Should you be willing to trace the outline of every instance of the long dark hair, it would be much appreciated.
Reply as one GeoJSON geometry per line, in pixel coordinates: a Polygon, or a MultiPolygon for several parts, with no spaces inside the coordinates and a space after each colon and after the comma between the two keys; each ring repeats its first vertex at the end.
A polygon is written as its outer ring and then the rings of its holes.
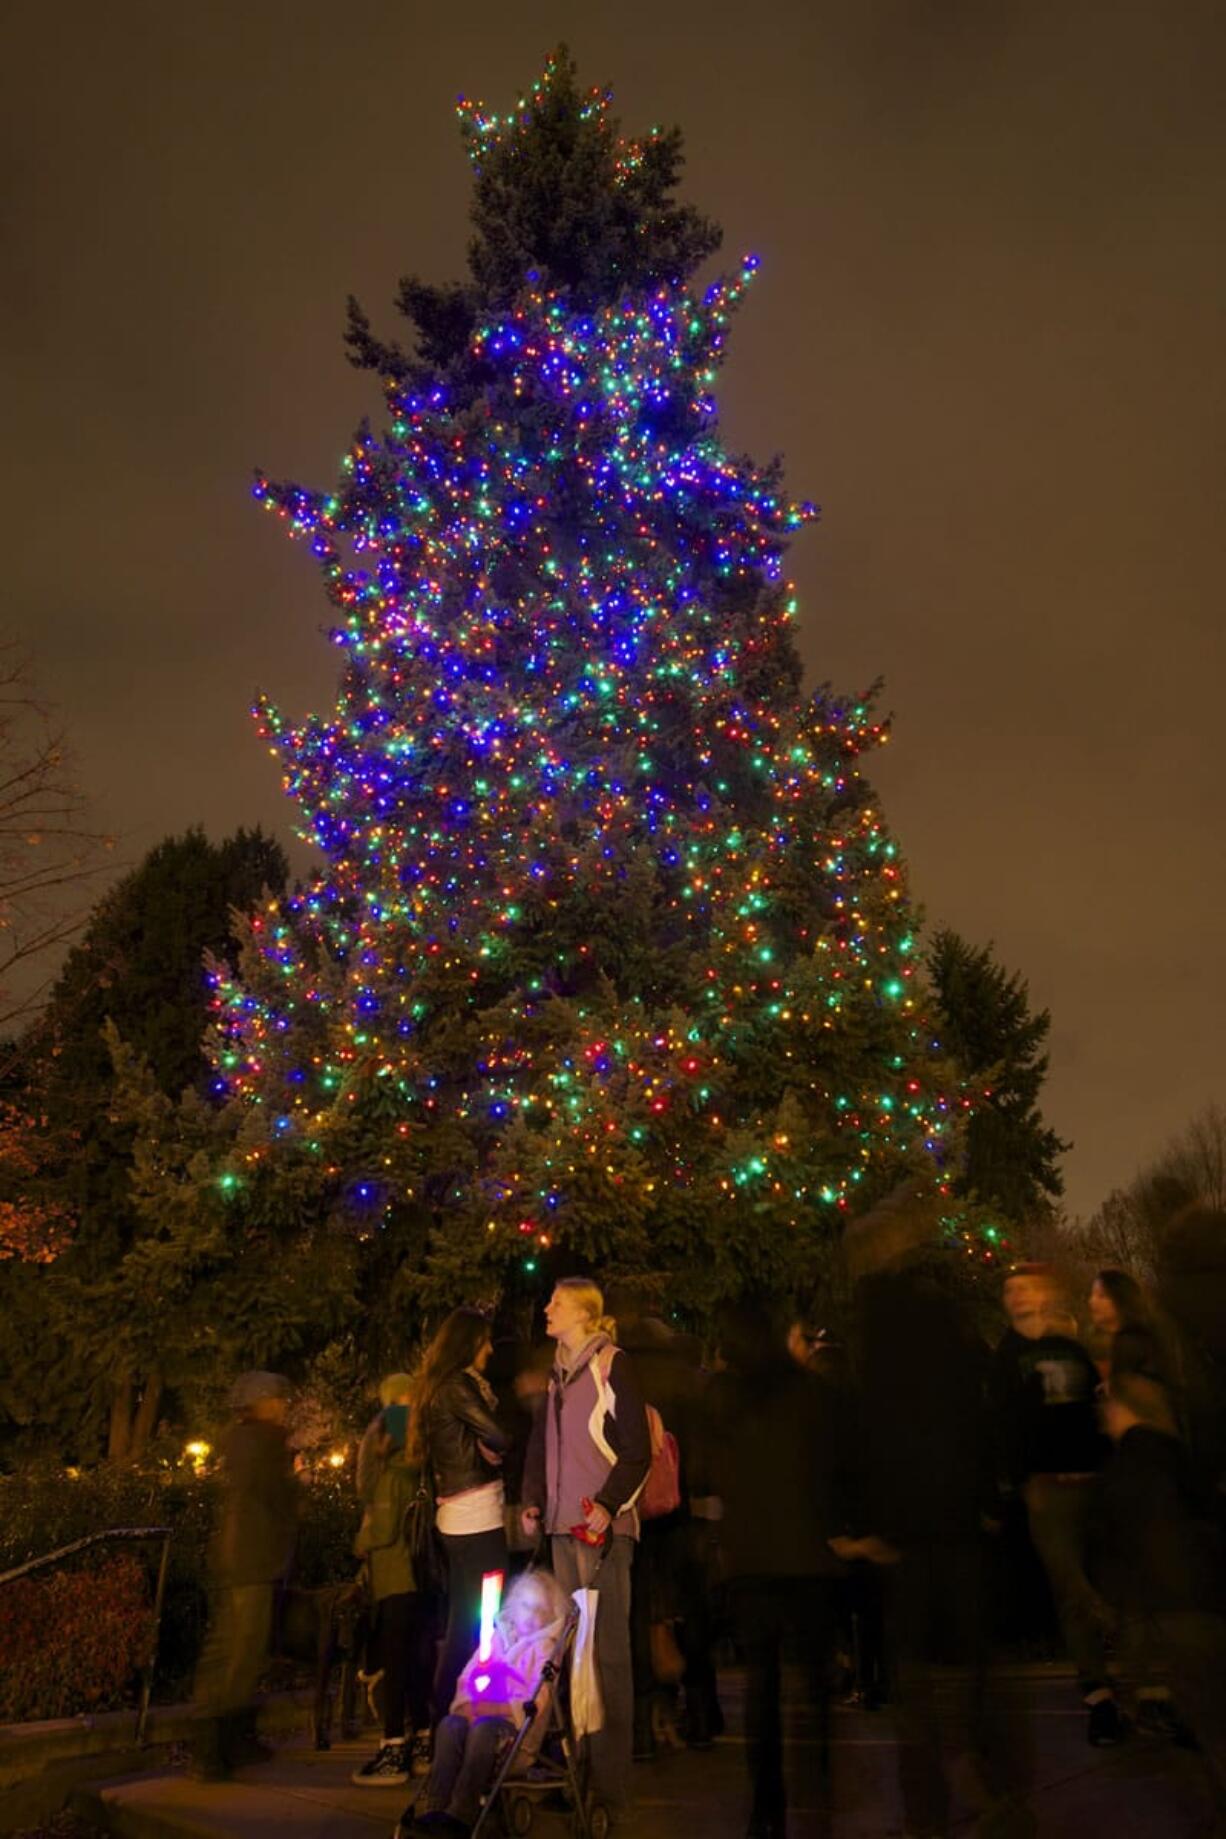
{"type": "Polygon", "coordinates": [[[424,1459],[424,1420],[430,1404],[441,1387],[450,1379],[470,1366],[490,1333],[489,1321],[479,1310],[471,1307],[461,1307],[452,1311],[439,1327],[425,1351],[415,1378],[408,1453],[418,1462],[424,1459]]]}
{"type": "Polygon", "coordinates": [[[1155,1311],[1140,1283],[1128,1273],[1118,1268],[1108,1267],[1098,1272],[1094,1280],[1114,1306],[1121,1328],[1143,1326],[1151,1329],[1155,1327],[1155,1311]]]}

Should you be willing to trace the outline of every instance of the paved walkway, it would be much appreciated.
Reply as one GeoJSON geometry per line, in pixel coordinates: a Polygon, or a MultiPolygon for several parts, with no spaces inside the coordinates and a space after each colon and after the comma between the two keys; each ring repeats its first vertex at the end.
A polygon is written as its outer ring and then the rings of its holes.
{"type": "MultiPolygon", "coordinates": [[[[275,1759],[226,1784],[197,1784],[176,1768],[100,1785],[78,1798],[78,1806],[107,1829],[141,1839],[387,1839],[407,1797],[404,1789],[359,1789],[349,1782],[349,1773],[373,1748],[370,1738],[317,1755],[301,1739],[282,1746],[275,1759]]],[[[1033,1732],[1032,1802],[1043,1839],[1199,1839],[1209,1824],[1209,1802],[1198,1757],[1161,1743],[1136,1739],[1114,1751],[1089,1750],[1070,1679],[1052,1671],[996,1678],[992,1693],[1019,1739],[1033,1732]]],[[[730,1709],[730,1733],[708,1753],[667,1753],[634,1769],[635,1810],[618,1827],[618,1839],[742,1839],[746,1821],[745,1760],[737,1712],[740,1682],[726,1675],[724,1697],[730,1709]]],[[[883,1839],[902,1832],[889,1714],[839,1710],[834,1729],[834,1764],[839,1815],[836,1839],[883,1839]]],[[[808,1839],[817,1832],[812,1796],[805,1783],[816,1756],[814,1723],[805,1708],[792,1702],[787,1717],[788,1758],[793,1806],[788,1839],[808,1839]]],[[[564,1816],[541,1809],[532,1826],[537,1839],[563,1839],[570,1829],[564,1816]]],[[[974,1819],[962,1809],[953,1830],[970,1839],[974,1819]]]]}

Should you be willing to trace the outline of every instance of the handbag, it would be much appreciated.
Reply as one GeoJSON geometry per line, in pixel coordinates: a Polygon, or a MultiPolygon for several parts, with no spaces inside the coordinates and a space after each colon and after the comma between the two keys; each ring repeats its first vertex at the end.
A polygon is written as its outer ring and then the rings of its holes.
{"type": "Polygon", "coordinates": [[[679,1684],[684,1676],[686,1663],[676,1639],[672,1622],[665,1620],[650,1623],[649,1636],[651,1665],[654,1678],[660,1685],[669,1686],[679,1684]]]}
{"type": "Polygon", "coordinates": [[[441,1594],[446,1591],[446,1565],[436,1528],[436,1509],[432,1491],[426,1482],[433,1472],[428,1448],[423,1448],[421,1467],[415,1492],[404,1513],[403,1533],[413,1570],[417,1591],[441,1594]]]}
{"type": "Polygon", "coordinates": [[[420,1591],[441,1592],[445,1589],[445,1565],[435,1526],[435,1502],[422,1480],[405,1512],[404,1527],[405,1543],[411,1560],[416,1588],[420,1591]]]}

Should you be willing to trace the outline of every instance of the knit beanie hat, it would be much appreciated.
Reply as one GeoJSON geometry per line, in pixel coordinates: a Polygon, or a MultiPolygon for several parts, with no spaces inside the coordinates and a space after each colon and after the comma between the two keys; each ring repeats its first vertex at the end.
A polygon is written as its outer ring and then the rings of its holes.
{"type": "Polygon", "coordinates": [[[288,1398],[292,1390],[289,1381],[282,1375],[261,1371],[250,1371],[242,1375],[235,1381],[230,1394],[231,1408],[236,1412],[247,1411],[263,1400],[273,1398],[288,1398]]]}

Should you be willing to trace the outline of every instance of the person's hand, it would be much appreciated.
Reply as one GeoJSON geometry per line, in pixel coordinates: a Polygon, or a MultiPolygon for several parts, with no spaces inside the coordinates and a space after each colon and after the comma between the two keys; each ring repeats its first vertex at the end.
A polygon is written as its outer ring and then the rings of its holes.
{"type": "Polygon", "coordinates": [[[541,1510],[536,1507],[525,1507],[521,1513],[521,1529],[524,1537],[534,1542],[540,1541],[541,1533],[541,1510]]]}
{"type": "Polygon", "coordinates": [[[491,1449],[483,1443],[478,1441],[478,1450],[487,1463],[494,1467],[501,1467],[503,1463],[503,1455],[491,1449]]]}
{"type": "Polygon", "coordinates": [[[898,1550],[877,1535],[854,1537],[839,1535],[826,1541],[835,1555],[845,1562],[864,1560],[877,1565],[897,1564],[900,1558],[898,1550]]]}
{"type": "Polygon", "coordinates": [[[897,1548],[877,1535],[869,1535],[860,1541],[860,1555],[875,1565],[893,1565],[900,1562],[901,1554],[897,1548]]]}
{"type": "Polygon", "coordinates": [[[849,1562],[861,1556],[860,1547],[860,1541],[847,1535],[837,1535],[827,1540],[830,1548],[841,1561],[849,1562]]]}
{"type": "Polygon", "coordinates": [[[593,1502],[590,1507],[586,1509],[584,1516],[585,1522],[595,1536],[602,1537],[611,1524],[611,1516],[605,1507],[598,1502],[593,1502]]]}

